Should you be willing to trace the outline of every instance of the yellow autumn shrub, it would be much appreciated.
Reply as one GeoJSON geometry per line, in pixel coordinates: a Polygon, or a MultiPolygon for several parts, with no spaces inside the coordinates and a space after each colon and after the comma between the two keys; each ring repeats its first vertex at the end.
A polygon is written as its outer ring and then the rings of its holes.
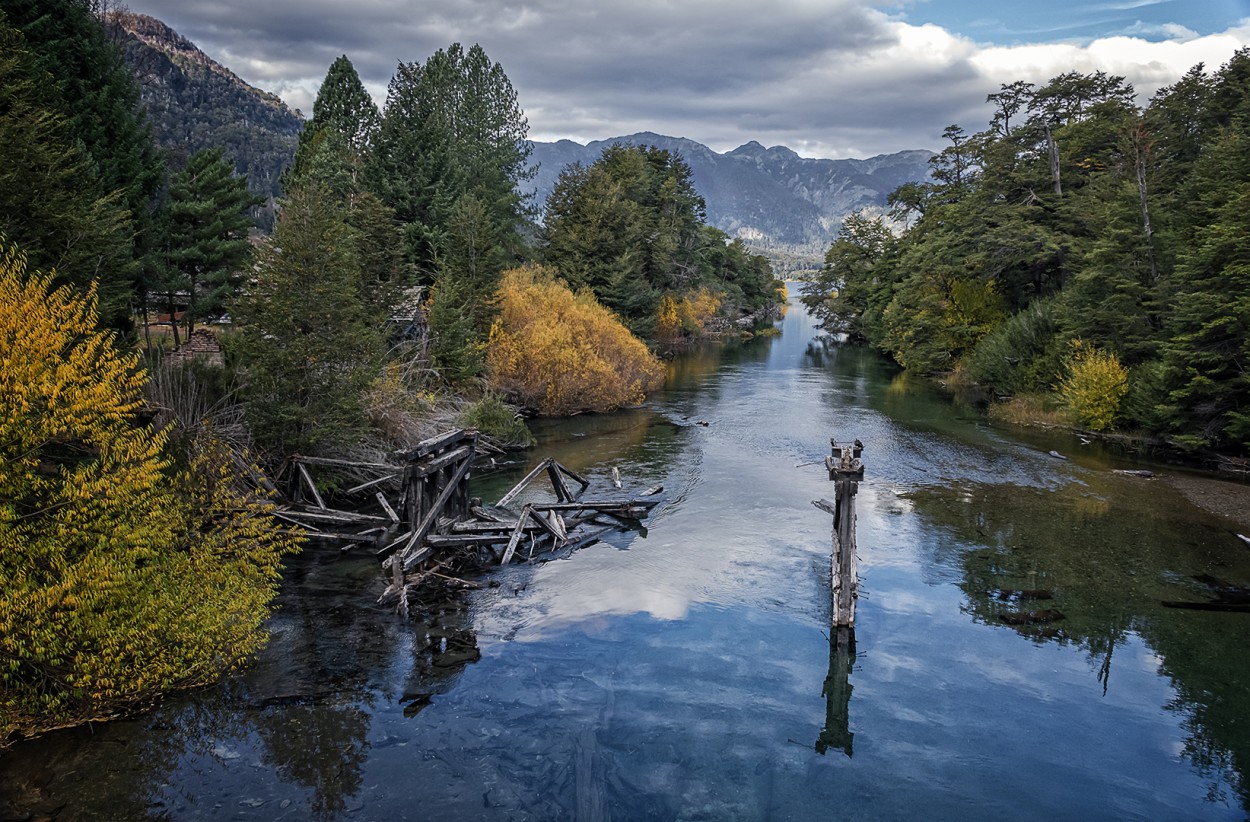
{"type": "Polygon", "coordinates": [[[0,245],[0,740],[14,730],[35,730],[106,715],[168,689],[211,682],[262,645],[266,635],[261,627],[276,586],[280,556],[297,545],[274,529],[268,504],[237,484],[228,450],[209,435],[197,438],[181,469],[175,470],[166,454],[166,436],[136,422],[145,378],[134,354],[119,353],[111,333],[98,330],[94,289],[84,297],[40,274],[27,272],[21,255],[0,245]]]}
{"type": "Polygon", "coordinates": [[[659,304],[656,317],[656,338],[660,343],[670,345],[685,339],[701,336],[710,320],[717,315],[723,301],[722,295],[704,288],[686,293],[679,298],[671,294],[665,294],[659,304]]]}
{"type": "Polygon", "coordinates": [[[1080,424],[1094,431],[1103,431],[1112,427],[1119,410],[1120,404],[1128,389],[1128,371],[1113,353],[1101,350],[1077,338],[1072,343],[1064,374],[1057,389],[1064,403],[1080,424]]]}
{"type": "Polygon", "coordinates": [[[492,387],[542,415],[557,416],[586,411],[606,411],[639,402],[662,381],[663,368],[642,342],[632,335],[613,313],[601,305],[589,291],[577,295],[555,277],[554,270],[539,266],[527,266],[504,272],[498,292],[499,314],[491,330],[488,355],[488,372],[492,387]]]}

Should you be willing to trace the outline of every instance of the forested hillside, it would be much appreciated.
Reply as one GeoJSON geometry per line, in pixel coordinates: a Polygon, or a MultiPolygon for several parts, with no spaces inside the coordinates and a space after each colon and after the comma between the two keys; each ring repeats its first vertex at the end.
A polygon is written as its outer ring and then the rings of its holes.
{"type": "Polygon", "coordinates": [[[171,168],[181,169],[192,154],[206,148],[220,148],[238,173],[248,178],[250,190],[263,200],[255,215],[264,227],[272,228],[275,202],[281,193],[280,176],[290,162],[303,122],[299,114],[290,110],[276,95],[254,88],[204,54],[195,45],[163,23],[151,17],[122,11],[108,17],[110,34],[120,46],[124,62],[137,79],[141,96],[157,145],[164,149],[171,168]]]}
{"type": "Polygon", "coordinates": [[[1141,108],[1123,77],[1066,73],[1041,86],[1013,81],[988,97],[989,124],[975,133],[952,124],[944,133],[949,145],[933,159],[934,182],[900,187],[891,197],[895,217],[912,222],[898,237],[876,216],[853,215],[830,250],[819,279],[805,291],[805,299],[830,328],[870,342],[916,372],[950,372],[978,384],[1018,415],[1058,414],[1090,429],[1126,429],[1158,434],[1187,447],[1209,447],[1244,453],[1250,446],[1250,77],[1250,53],[1243,51],[1214,73],[1196,67],[1141,108]]]}

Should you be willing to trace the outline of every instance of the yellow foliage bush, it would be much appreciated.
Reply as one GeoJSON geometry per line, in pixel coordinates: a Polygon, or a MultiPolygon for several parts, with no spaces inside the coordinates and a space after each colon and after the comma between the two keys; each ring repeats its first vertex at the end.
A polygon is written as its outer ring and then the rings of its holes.
{"type": "Polygon", "coordinates": [[[1128,371],[1113,353],[1102,351],[1078,339],[1072,341],[1070,354],[1058,390],[1065,404],[1081,424],[1095,431],[1107,430],[1113,426],[1122,400],[1128,390],[1128,371]]]}
{"type": "Polygon", "coordinates": [[[704,288],[686,294],[679,299],[668,293],[661,300],[657,311],[656,336],[661,343],[672,344],[684,338],[701,336],[708,322],[719,312],[724,296],[704,288]]]}
{"type": "Polygon", "coordinates": [[[165,454],[166,436],[136,422],[145,377],[134,354],[120,354],[110,333],[97,330],[94,289],[84,297],[66,287],[53,289],[51,276],[27,274],[23,257],[0,246],[0,581],[0,740],[16,729],[31,730],[102,716],[168,689],[211,682],[259,647],[266,638],[262,626],[276,585],[280,555],[297,547],[294,539],[277,534],[266,503],[238,487],[227,447],[210,436],[197,437],[183,468],[175,472],[165,454]]]}
{"type": "Polygon", "coordinates": [[[528,266],[504,272],[498,293],[499,314],[489,335],[488,372],[492,387],[543,415],[555,416],[587,411],[606,411],[641,401],[663,379],[663,368],[642,342],[633,336],[613,313],[601,305],[590,292],[575,294],[555,277],[554,270],[539,266],[528,266]]]}

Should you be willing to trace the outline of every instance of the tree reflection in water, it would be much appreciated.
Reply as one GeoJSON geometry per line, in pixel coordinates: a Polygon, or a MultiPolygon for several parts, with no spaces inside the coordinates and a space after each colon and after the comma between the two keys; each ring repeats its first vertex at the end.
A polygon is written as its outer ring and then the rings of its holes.
{"type": "Polygon", "coordinates": [[[1085,650],[1104,695],[1110,691],[1113,651],[1136,636],[1157,656],[1160,673],[1170,679],[1178,695],[1166,709],[1181,715],[1185,732],[1184,754],[1208,784],[1210,801],[1225,801],[1223,784],[1233,786],[1243,807],[1250,810],[1250,788],[1244,775],[1250,772],[1250,660],[1244,652],[1244,632],[1230,630],[1228,622],[1245,616],[1164,608],[1162,601],[1206,599],[1212,575],[1240,587],[1250,585],[1250,557],[1220,525],[1163,488],[1126,489],[1118,484],[1140,480],[1091,473],[1089,485],[1075,484],[1052,490],[976,483],[918,488],[908,494],[918,514],[938,529],[937,553],[959,566],[966,610],[976,622],[1012,630],[1032,642],[1070,644],[1085,650]]]}

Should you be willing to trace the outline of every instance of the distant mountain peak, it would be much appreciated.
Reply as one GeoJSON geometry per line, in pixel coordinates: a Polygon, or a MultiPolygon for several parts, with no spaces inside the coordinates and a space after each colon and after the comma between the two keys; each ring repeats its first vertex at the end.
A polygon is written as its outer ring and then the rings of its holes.
{"type": "Polygon", "coordinates": [[[239,173],[248,177],[250,191],[267,198],[268,204],[254,214],[263,226],[271,225],[282,172],[292,160],[303,119],[275,95],[251,86],[159,19],[128,12],[113,12],[107,21],[122,51],[124,61],[134,75],[158,146],[165,150],[172,169],[178,169],[190,155],[204,148],[220,147],[239,173]]]}
{"type": "Polygon", "coordinates": [[[768,257],[780,274],[818,267],[846,215],[858,210],[884,210],[888,195],[904,183],[928,180],[930,170],[927,163],[933,152],[912,150],[860,160],[836,160],[805,158],[786,146],[765,147],[754,139],[722,155],[692,140],[643,132],[585,144],[562,140],[557,143],[535,143],[532,158],[540,167],[533,181],[537,205],[543,206],[563,167],[571,163],[592,164],[610,144],[649,145],[679,153],[691,168],[695,188],[705,199],[708,222],[768,257]]]}
{"type": "Polygon", "coordinates": [[[110,14],[110,22],[153,50],[163,53],[176,63],[197,65],[232,84],[243,88],[277,107],[291,111],[277,95],[254,87],[214,60],[197,47],[193,42],[178,33],[164,22],[150,16],[126,11],[115,11],[110,14]]]}

